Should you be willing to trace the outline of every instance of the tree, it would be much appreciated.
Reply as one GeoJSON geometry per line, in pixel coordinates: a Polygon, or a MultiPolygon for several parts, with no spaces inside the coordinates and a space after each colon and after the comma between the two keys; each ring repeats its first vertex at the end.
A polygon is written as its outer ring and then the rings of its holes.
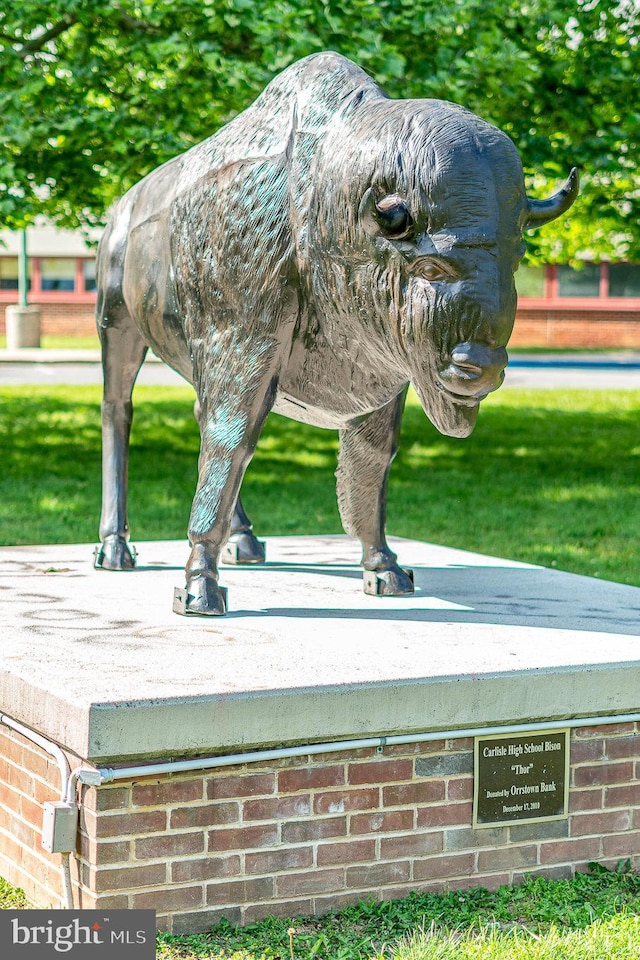
{"type": "Polygon", "coordinates": [[[0,217],[8,227],[20,227],[42,212],[65,226],[100,223],[110,202],[152,168],[215,131],[249,103],[275,74],[298,58],[323,49],[335,49],[362,65],[395,97],[443,97],[463,104],[508,132],[520,150],[532,191],[548,194],[576,163],[583,172],[583,193],[570,218],[534,236],[530,255],[556,261],[582,255],[640,260],[638,147],[640,116],[634,85],[638,78],[638,6],[634,0],[451,0],[446,5],[437,0],[53,0],[23,0],[0,11],[0,113],[4,127],[4,147],[0,160],[0,217]]]}

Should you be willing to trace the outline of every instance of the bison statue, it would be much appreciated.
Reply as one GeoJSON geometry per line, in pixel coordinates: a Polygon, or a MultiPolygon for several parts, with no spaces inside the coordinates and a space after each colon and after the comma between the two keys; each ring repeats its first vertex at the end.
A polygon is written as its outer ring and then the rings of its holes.
{"type": "Polygon", "coordinates": [[[361,541],[365,591],[385,597],[412,593],[412,572],[400,567],[384,536],[388,470],[395,454],[407,385],[412,384],[429,419],[443,434],[462,438],[472,432],[481,400],[502,383],[516,305],[514,273],[524,252],[523,230],[554,220],[572,205],[579,188],[575,169],[559,192],[547,200],[527,199],[519,154],[506,134],[461,107],[439,100],[392,100],[361,68],[333,52],[303,58],[276,77],[251,106],[211,137],[151,173],[127,193],[114,209],[99,248],[97,321],[103,356],[103,504],[96,567],[120,571],[134,567],[126,510],[128,449],[134,382],[149,347],[194,386],[201,439],[198,480],[188,528],[191,550],[186,569],[186,587],[176,589],[173,609],[182,614],[221,615],[227,611],[226,589],[219,585],[218,561],[256,563],[265,558],[239,497],[242,479],[270,410],[339,432],[337,495],[344,530],[361,541]]]}

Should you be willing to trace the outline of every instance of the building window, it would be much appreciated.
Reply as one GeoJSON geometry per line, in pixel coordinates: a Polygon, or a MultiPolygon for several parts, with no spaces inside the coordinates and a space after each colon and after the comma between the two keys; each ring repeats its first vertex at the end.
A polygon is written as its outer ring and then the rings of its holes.
{"type": "Polygon", "coordinates": [[[84,283],[84,288],[85,292],[92,292],[96,290],[96,263],[95,259],[86,259],[82,261],[82,267],[84,283]]]}
{"type": "Polygon", "coordinates": [[[640,265],[635,264],[618,263],[609,265],[609,297],[640,297],[640,265]]]}
{"type": "Polygon", "coordinates": [[[567,265],[558,265],[559,296],[564,297],[597,298],[600,293],[600,279],[601,269],[599,264],[587,263],[580,270],[567,265]]]}
{"type": "Polygon", "coordinates": [[[70,258],[41,258],[41,287],[42,291],[74,291],[75,287],[76,261],[70,258]]]}
{"type": "Polygon", "coordinates": [[[538,267],[525,264],[520,266],[515,276],[517,292],[520,297],[537,298],[543,298],[545,293],[545,266],[538,267]]]}
{"type": "MultiPolygon", "coordinates": [[[[18,257],[0,257],[0,290],[14,291],[18,290],[18,257]]],[[[31,268],[29,260],[27,270],[28,274],[27,287],[29,290],[31,286],[31,268]]]]}

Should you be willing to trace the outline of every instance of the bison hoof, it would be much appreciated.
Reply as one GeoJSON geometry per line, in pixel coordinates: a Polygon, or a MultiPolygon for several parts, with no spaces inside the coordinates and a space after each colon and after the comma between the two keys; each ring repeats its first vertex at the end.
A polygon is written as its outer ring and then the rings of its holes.
{"type": "Polygon", "coordinates": [[[130,548],[124,537],[117,535],[111,535],[105,538],[101,546],[94,548],[94,565],[96,569],[115,570],[132,570],[136,564],[136,551],[134,546],[130,548]]]}
{"type": "Polygon", "coordinates": [[[189,581],[185,589],[175,588],[174,593],[173,611],[178,614],[186,616],[224,616],[227,611],[227,590],[209,577],[198,576],[189,581]]]}
{"type": "Polygon", "coordinates": [[[265,562],[266,553],[264,542],[257,539],[252,531],[244,531],[232,536],[224,547],[221,556],[221,561],[226,564],[260,564],[265,562]]]}
{"type": "Polygon", "coordinates": [[[364,571],[363,578],[363,587],[365,594],[376,596],[406,596],[414,593],[414,584],[413,571],[396,565],[392,569],[381,571],[364,571]]]}

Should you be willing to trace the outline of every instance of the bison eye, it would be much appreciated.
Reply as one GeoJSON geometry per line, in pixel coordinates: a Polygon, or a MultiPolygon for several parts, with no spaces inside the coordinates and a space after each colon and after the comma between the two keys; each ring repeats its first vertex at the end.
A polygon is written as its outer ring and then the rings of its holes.
{"type": "Polygon", "coordinates": [[[410,231],[414,221],[410,214],[406,201],[399,194],[390,194],[377,201],[372,187],[365,192],[360,204],[359,215],[364,228],[371,236],[382,237],[391,240],[399,240],[405,238],[410,231]]]}
{"type": "Polygon", "coordinates": [[[459,272],[452,264],[439,258],[426,256],[418,258],[411,266],[411,271],[416,275],[431,282],[444,281],[453,281],[459,279],[459,272]]]}

